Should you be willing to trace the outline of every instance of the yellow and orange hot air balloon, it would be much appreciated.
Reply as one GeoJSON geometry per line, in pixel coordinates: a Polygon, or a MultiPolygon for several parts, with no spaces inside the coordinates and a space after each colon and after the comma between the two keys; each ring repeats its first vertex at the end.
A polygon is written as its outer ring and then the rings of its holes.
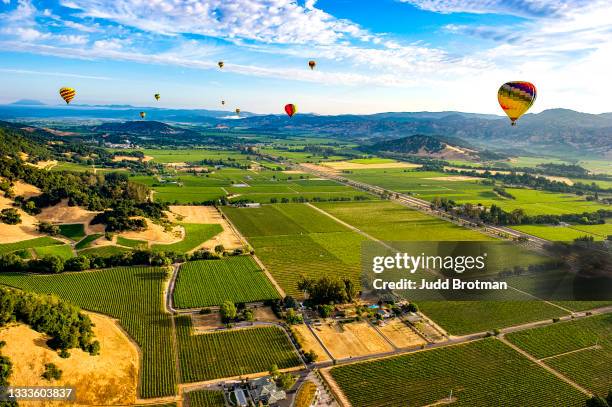
{"type": "Polygon", "coordinates": [[[140,117],[143,119],[145,119],[146,115],[146,112],[142,111],[140,113],[140,117]]]}
{"type": "Polygon", "coordinates": [[[296,113],[297,113],[297,106],[294,104],[286,104],[284,108],[288,116],[291,117],[296,113]]]}
{"type": "Polygon", "coordinates": [[[155,94],[154,95],[155,99],[159,101],[160,97],[160,95],[161,94],[157,93],[155,94]]]}
{"type": "Polygon", "coordinates": [[[516,125],[516,121],[532,106],[536,98],[537,92],[536,88],[532,83],[523,81],[514,81],[503,84],[498,91],[498,100],[501,107],[510,119],[513,126],[516,125]]]}
{"type": "Polygon", "coordinates": [[[67,87],[62,87],[59,91],[60,96],[62,97],[67,104],[69,104],[71,100],[75,97],[76,93],[75,89],[67,87]]]}
{"type": "Polygon", "coordinates": [[[218,64],[219,68],[223,68],[224,67],[224,63],[223,61],[219,61],[218,64]]]}
{"type": "Polygon", "coordinates": [[[316,64],[317,63],[313,60],[310,60],[308,63],[309,66],[312,71],[315,68],[316,64]]]}

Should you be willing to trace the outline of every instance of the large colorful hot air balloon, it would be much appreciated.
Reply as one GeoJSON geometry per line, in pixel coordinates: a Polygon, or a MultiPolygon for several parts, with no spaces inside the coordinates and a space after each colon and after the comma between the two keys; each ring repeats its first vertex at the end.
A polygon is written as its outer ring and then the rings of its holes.
{"type": "Polygon", "coordinates": [[[59,91],[60,96],[64,99],[67,104],[69,104],[71,100],[75,97],[76,93],[75,89],[67,87],[62,87],[59,91]]]}
{"type": "Polygon", "coordinates": [[[310,60],[308,63],[309,66],[312,71],[315,68],[316,64],[317,63],[313,60],[310,60]]]}
{"type": "Polygon", "coordinates": [[[156,100],[159,100],[160,98],[160,94],[158,93],[157,92],[154,96],[156,100]]]}
{"type": "Polygon", "coordinates": [[[224,64],[224,63],[223,61],[219,61],[218,64],[219,68],[223,68],[224,64]]]}
{"type": "Polygon", "coordinates": [[[142,111],[140,112],[140,116],[143,120],[146,116],[146,112],[142,111]]]}
{"type": "Polygon", "coordinates": [[[516,121],[532,106],[536,98],[537,93],[536,88],[532,83],[521,81],[514,81],[503,84],[498,91],[498,100],[501,107],[510,119],[513,126],[516,125],[516,121]]]}
{"type": "Polygon", "coordinates": [[[241,110],[239,109],[241,108],[236,108],[235,111],[236,115],[239,115],[241,110]]]}
{"type": "Polygon", "coordinates": [[[286,104],[284,108],[288,116],[291,117],[296,113],[297,113],[297,106],[294,104],[286,104]]]}

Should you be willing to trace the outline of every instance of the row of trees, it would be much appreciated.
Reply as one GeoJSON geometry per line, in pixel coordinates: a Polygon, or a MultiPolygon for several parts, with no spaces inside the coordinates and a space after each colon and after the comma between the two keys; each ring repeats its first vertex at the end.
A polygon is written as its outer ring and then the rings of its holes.
{"type": "Polygon", "coordinates": [[[25,323],[35,330],[49,335],[51,339],[46,343],[54,349],[66,350],[72,348],[79,348],[93,355],[99,353],[100,346],[98,341],[94,340],[94,335],[92,329],[93,324],[88,316],[80,312],[79,308],[55,296],[28,293],[7,288],[0,288],[0,326],[13,322],[25,323]]]}

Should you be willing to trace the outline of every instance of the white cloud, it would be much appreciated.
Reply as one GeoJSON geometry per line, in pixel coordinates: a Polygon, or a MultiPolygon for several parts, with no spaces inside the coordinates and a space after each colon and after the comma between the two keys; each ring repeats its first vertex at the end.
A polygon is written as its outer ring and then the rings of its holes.
{"type": "Polygon", "coordinates": [[[38,76],[41,75],[50,76],[65,77],[85,79],[102,80],[110,80],[113,78],[102,76],[97,76],[85,75],[69,73],[56,72],[38,71],[28,70],[14,69],[10,69],[0,68],[0,72],[19,74],[34,75],[38,76]]]}

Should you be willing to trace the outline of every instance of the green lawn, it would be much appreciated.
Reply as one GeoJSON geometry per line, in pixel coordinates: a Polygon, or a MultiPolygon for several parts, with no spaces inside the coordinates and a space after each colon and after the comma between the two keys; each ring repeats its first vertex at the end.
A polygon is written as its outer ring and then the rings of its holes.
{"type": "Polygon", "coordinates": [[[563,322],[548,326],[514,333],[507,335],[508,340],[525,350],[538,359],[546,358],[544,362],[581,385],[595,393],[605,396],[610,389],[612,381],[612,336],[612,314],[606,314],[573,321],[563,322]]]}
{"type": "Polygon", "coordinates": [[[185,238],[179,242],[171,244],[156,244],[151,247],[155,251],[160,251],[171,252],[186,253],[195,249],[216,235],[222,232],[222,227],[218,224],[190,224],[186,223],[181,225],[185,228],[185,238]]]}
{"type": "Polygon", "coordinates": [[[349,400],[353,407],[398,407],[432,405],[449,397],[451,391],[455,401],[449,405],[460,407],[482,407],[499,406],[510,407],[545,406],[583,407],[586,399],[585,395],[499,341],[494,339],[487,339],[465,344],[424,351],[406,355],[353,364],[332,368],[331,374],[349,400]]]}
{"type": "Polygon", "coordinates": [[[76,224],[65,224],[59,225],[60,233],[64,236],[74,241],[78,241],[84,237],[85,233],[84,224],[80,223],[76,224]]]}
{"type": "Polygon", "coordinates": [[[30,248],[41,247],[56,245],[63,245],[64,243],[50,237],[41,237],[13,243],[0,244],[0,254],[12,252],[30,248]]]}
{"type": "Polygon", "coordinates": [[[226,300],[230,300],[235,303],[253,302],[279,298],[279,295],[266,276],[249,256],[235,256],[217,260],[207,260],[188,262],[182,265],[179,271],[174,292],[174,303],[177,308],[188,308],[205,307],[215,305],[220,305],[226,300]]]}

